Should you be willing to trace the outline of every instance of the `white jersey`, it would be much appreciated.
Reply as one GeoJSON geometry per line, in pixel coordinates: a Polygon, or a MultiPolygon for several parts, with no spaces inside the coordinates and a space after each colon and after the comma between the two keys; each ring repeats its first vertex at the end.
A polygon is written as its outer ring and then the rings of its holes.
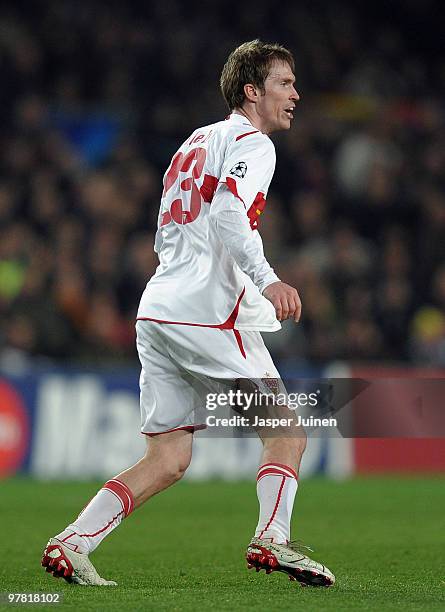
{"type": "Polygon", "coordinates": [[[177,152],[164,176],[164,186],[159,214],[155,245],[160,263],[153,277],[149,280],[140,302],[137,318],[151,320],[157,322],[240,330],[275,331],[281,327],[276,318],[274,306],[260,293],[270,284],[279,280],[264,257],[262,241],[257,229],[258,219],[265,207],[267,193],[275,168],[275,148],[268,136],[255,129],[243,115],[231,114],[228,119],[196,130],[177,152]]]}

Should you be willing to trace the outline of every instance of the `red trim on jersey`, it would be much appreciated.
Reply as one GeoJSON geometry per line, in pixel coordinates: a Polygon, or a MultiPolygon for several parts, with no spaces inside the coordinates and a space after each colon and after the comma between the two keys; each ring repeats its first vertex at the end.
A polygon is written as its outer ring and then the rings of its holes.
{"type": "Polygon", "coordinates": [[[226,182],[227,186],[234,196],[238,198],[243,204],[245,206],[246,206],[243,199],[241,197],[238,193],[237,188],[236,180],[230,177],[226,177],[226,182]]]}
{"type": "Polygon", "coordinates": [[[255,133],[259,133],[259,130],[254,130],[237,136],[235,140],[238,141],[243,138],[255,133]]]}
{"type": "Polygon", "coordinates": [[[245,286],[240,295],[232,312],[224,323],[220,324],[206,324],[183,322],[171,321],[156,319],[148,317],[138,317],[137,320],[151,321],[156,323],[163,324],[179,325],[200,327],[224,330],[230,330],[234,331],[235,338],[237,342],[240,352],[245,359],[246,355],[239,330],[235,330],[235,325],[239,310],[240,303],[245,293],[245,286]]]}
{"type": "Polygon", "coordinates": [[[144,435],[148,435],[146,436],[152,437],[165,434],[170,433],[174,431],[184,430],[189,431],[192,433],[195,431],[205,429],[207,426],[203,424],[199,425],[185,426],[174,428],[161,432],[140,432],[144,435]]]}
{"type": "Polygon", "coordinates": [[[232,312],[226,321],[226,322],[219,326],[216,326],[220,329],[229,329],[233,330],[238,316],[239,309],[240,303],[245,293],[245,287],[244,287],[240,295],[232,312]]]}
{"type": "Polygon", "coordinates": [[[282,468],[287,471],[291,473],[296,480],[298,480],[298,476],[294,469],[288,465],[276,463],[267,463],[259,467],[258,471],[258,475],[260,475],[260,472],[266,468],[268,469],[275,468],[282,468]]]}
{"type": "Polygon", "coordinates": [[[258,192],[252,204],[248,210],[247,215],[250,221],[251,229],[256,229],[258,225],[258,218],[263,212],[265,208],[266,204],[266,200],[263,192],[258,192]]]}
{"type": "Polygon", "coordinates": [[[234,334],[240,351],[243,357],[246,359],[246,355],[245,350],[243,344],[241,335],[239,331],[234,329],[234,334]]]}
{"type": "Polygon", "coordinates": [[[279,490],[276,503],[274,509],[270,518],[266,526],[262,531],[258,537],[261,539],[263,535],[269,528],[275,517],[279,504],[281,500],[282,490],[283,490],[286,479],[287,478],[283,476],[283,477],[279,490]]]}
{"type": "Polygon", "coordinates": [[[201,327],[226,330],[224,329],[234,329],[234,327],[238,313],[241,300],[246,292],[244,287],[232,312],[224,323],[220,324],[206,324],[174,321],[162,320],[149,317],[139,317],[135,320],[146,320],[151,321],[156,323],[165,324],[180,325],[201,327]]]}
{"type": "Polygon", "coordinates": [[[205,174],[203,182],[199,190],[204,202],[211,203],[219,181],[218,178],[208,174],[205,174]]]}
{"type": "MultiPolygon", "coordinates": [[[[266,205],[266,201],[265,196],[263,192],[258,192],[252,204],[247,211],[247,215],[249,219],[252,231],[258,227],[258,217],[262,214],[264,210],[266,205]]],[[[237,188],[237,184],[235,180],[231,177],[226,177],[226,182],[227,186],[233,195],[239,199],[244,205],[246,208],[246,204],[239,194],[237,188]]]]}

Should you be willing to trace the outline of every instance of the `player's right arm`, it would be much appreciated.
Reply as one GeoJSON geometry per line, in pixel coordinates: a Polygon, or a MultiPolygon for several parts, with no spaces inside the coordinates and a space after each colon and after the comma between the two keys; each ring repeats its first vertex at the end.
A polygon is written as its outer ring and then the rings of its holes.
{"type": "Polygon", "coordinates": [[[262,210],[255,214],[256,206],[264,208],[266,194],[273,174],[275,163],[275,154],[272,142],[261,134],[246,137],[246,143],[232,147],[223,165],[220,181],[210,209],[210,217],[221,240],[242,271],[250,277],[259,290],[274,306],[277,319],[281,321],[290,318],[298,321],[301,314],[301,303],[297,290],[285,283],[281,282],[264,256],[261,239],[256,229],[256,220],[262,210]],[[241,172],[236,171],[241,168],[241,172]]]}

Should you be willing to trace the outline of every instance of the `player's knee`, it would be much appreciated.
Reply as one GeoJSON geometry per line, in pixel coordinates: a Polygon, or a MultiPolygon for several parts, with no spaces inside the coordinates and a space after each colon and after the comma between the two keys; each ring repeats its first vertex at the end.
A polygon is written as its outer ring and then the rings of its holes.
{"type": "Polygon", "coordinates": [[[171,449],[164,449],[168,452],[163,453],[162,461],[164,476],[167,480],[173,483],[181,479],[185,473],[190,464],[191,458],[191,452],[181,449],[180,453],[176,448],[176,454],[172,454],[171,449]]]}
{"type": "Polygon", "coordinates": [[[302,427],[298,427],[298,433],[294,440],[297,453],[301,456],[304,452],[307,446],[307,435],[305,431],[302,427]]]}
{"type": "Polygon", "coordinates": [[[299,427],[295,435],[291,440],[292,451],[297,457],[301,458],[306,448],[307,444],[307,435],[304,429],[299,427]]]}
{"type": "Polygon", "coordinates": [[[190,449],[179,448],[171,445],[157,445],[155,446],[149,446],[145,455],[144,460],[146,464],[147,473],[151,473],[154,468],[166,487],[181,479],[185,473],[190,463],[192,454],[190,449]]]}
{"type": "Polygon", "coordinates": [[[168,482],[173,483],[179,481],[184,475],[190,463],[190,459],[184,457],[177,460],[172,460],[166,463],[164,470],[164,476],[168,482]]]}
{"type": "Polygon", "coordinates": [[[285,444],[282,445],[282,449],[283,455],[287,457],[290,464],[296,463],[298,465],[305,450],[306,446],[306,436],[303,434],[291,438],[287,438],[285,444]]]}

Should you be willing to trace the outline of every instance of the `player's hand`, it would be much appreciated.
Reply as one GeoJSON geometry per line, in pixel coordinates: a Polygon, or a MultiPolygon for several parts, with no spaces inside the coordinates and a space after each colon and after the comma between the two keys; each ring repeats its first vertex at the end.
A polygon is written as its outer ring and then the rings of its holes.
{"type": "Polygon", "coordinates": [[[275,282],[266,287],[262,294],[272,303],[275,308],[277,320],[282,321],[292,318],[297,322],[299,321],[302,307],[299,295],[296,289],[282,282],[275,282]]]}

